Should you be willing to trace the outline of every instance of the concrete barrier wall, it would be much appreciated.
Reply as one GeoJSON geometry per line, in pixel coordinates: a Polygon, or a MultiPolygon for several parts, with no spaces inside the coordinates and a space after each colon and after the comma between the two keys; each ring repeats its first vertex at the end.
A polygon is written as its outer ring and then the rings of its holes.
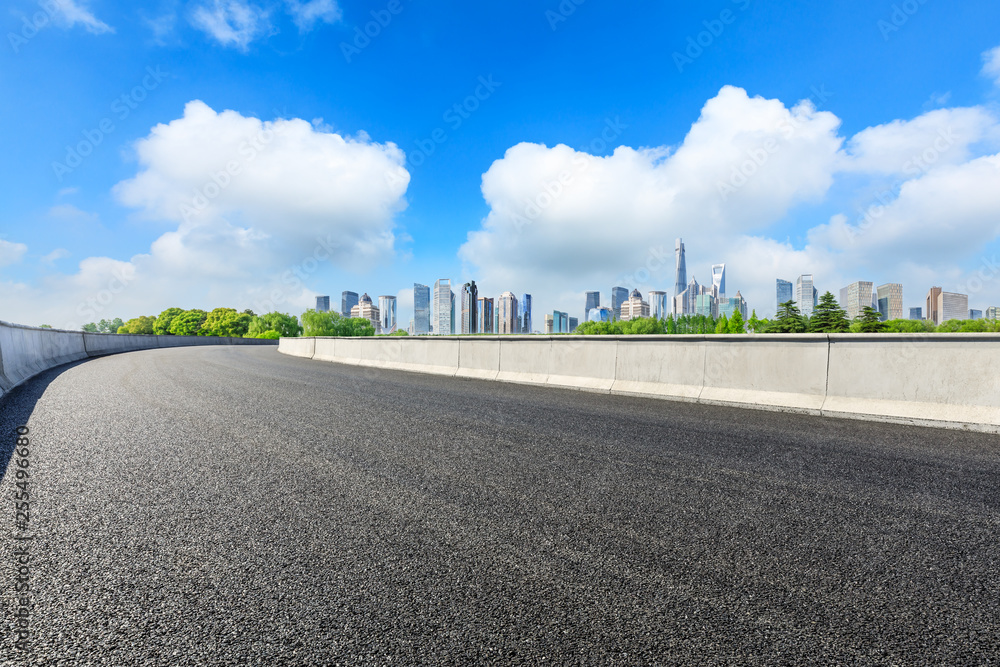
{"type": "Polygon", "coordinates": [[[197,345],[275,345],[278,341],[258,339],[140,335],[95,334],[73,331],[34,328],[0,321],[0,396],[32,377],[52,367],[79,360],[124,352],[158,348],[197,345]]]}
{"type": "Polygon", "coordinates": [[[801,335],[609,336],[382,337],[347,339],[282,339],[278,350],[287,354],[336,362],[508,382],[564,387],[600,392],[831,416],[1000,432],[1000,334],[836,334],[805,334],[801,335]]]}

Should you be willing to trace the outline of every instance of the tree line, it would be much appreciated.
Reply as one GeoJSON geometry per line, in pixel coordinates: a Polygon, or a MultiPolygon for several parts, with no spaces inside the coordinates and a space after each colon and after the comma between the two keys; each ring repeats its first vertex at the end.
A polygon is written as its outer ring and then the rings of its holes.
{"type": "Polygon", "coordinates": [[[217,308],[210,311],[195,309],[168,308],[156,316],[141,316],[124,322],[119,318],[103,319],[99,322],[85,324],[82,328],[85,332],[102,333],[192,336],[206,336],[275,339],[282,337],[293,337],[301,335],[303,329],[295,316],[277,312],[258,315],[248,309],[241,312],[231,308],[217,308]]]}

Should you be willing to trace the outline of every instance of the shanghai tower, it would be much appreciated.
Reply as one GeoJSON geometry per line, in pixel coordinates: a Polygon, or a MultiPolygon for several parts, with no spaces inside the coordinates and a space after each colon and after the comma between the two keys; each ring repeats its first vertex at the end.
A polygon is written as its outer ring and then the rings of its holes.
{"type": "Polygon", "coordinates": [[[684,244],[681,238],[677,238],[675,247],[676,251],[676,266],[675,289],[674,296],[680,295],[687,287],[686,271],[685,250],[684,244]]]}

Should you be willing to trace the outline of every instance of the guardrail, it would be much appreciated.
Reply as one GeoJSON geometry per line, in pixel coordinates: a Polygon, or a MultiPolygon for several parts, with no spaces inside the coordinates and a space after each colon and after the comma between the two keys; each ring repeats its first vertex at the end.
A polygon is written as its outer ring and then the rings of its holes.
{"type": "Polygon", "coordinates": [[[1000,433],[1000,334],[847,334],[656,336],[501,336],[454,337],[281,338],[278,351],[294,356],[364,366],[686,401],[1000,433]]]}
{"type": "Polygon", "coordinates": [[[78,360],[123,352],[169,347],[211,345],[273,345],[277,342],[272,340],[215,337],[114,334],[99,334],[30,327],[0,321],[0,397],[21,383],[52,367],[78,360]]]}

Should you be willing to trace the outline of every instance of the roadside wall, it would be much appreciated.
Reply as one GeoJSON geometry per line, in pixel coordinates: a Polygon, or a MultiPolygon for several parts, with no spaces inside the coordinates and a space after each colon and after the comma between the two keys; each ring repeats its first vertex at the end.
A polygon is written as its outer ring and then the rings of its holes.
{"type": "Polygon", "coordinates": [[[73,331],[34,328],[0,321],[0,397],[18,385],[49,368],[74,361],[124,352],[158,348],[200,345],[274,345],[278,341],[259,339],[138,335],[96,334],[73,331]]]}
{"type": "Polygon", "coordinates": [[[1000,433],[1000,334],[846,334],[659,336],[531,336],[320,338],[281,339],[278,351],[294,356],[348,364],[665,399],[850,418],[976,430],[1000,433]]]}

